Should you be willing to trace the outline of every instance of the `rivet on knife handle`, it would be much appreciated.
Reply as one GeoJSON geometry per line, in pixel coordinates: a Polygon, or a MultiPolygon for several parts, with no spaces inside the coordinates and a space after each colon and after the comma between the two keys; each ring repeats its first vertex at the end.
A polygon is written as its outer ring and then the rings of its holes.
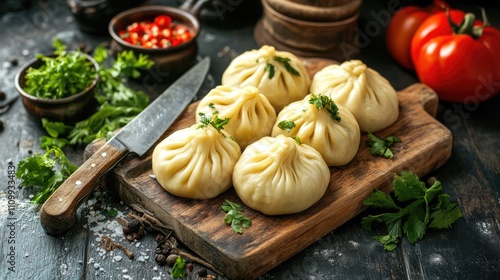
{"type": "Polygon", "coordinates": [[[40,221],[46,232],[53,235],[57,235],[62,233],[69,229],[75,223],[77,209],[87,194],[91,193],[100,177],[128,153],[126,147],[120,145],[119,141],[110,141],[101,148],[82,164],[47,200],[43,205],[40,211],[40,221]]]}

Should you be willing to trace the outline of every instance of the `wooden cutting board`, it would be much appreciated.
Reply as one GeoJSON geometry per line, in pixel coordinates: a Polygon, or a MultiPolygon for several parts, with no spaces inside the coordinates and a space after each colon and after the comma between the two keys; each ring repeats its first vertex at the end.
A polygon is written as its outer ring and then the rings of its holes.
{"type": "MultiPolygon", "coordinates": [[[[108,188],[127,204],[139,204],[151,212],[164,223],[172,226],[178,239],[200,256],[209,262],[231,279],[253,279],[265,273],[310,245],[364,210],[362,202],[375,188],[388,192],[392,191],[393,174],[409,169],[421,177],[445,163],[451,155],[452,143],[452,133],[434,118],[438,108],[438,97],[431,89],[422,84],[414,84],[399,92],[400,116],[392,126],[376,133],[381,138],[392,134],[399,137],[403,142],[393,145],[394,159],[389,159],[372,156],[366,143],[368,137],[363,133],[358,153],[350,163],[344,166],[331,169],[330,185],[322,199],[306,211],[297,214],[281,216],[267,216],[246,207],[244,214],[252,219],[252,226],[241,234],[237,234],[223,221],[225,214],[220,208],[225,198],[241,204],[233,188],[215,198],[203,201],[178,198],[167,193],[157,182],[152,175],[151,164],[151,150],[142,158],[131,155],[115,168],[108,176],[108,188]]],[[[166,133],[164,137],[177,130],[189,126],[195,122],[195,112],[197,103],[192,103],[166,133]]],[[[305,62],[311,75],[332,61],[310,59],[305,62]]],[[[87,156],[96,151],[104,142],[100,140],[92,143],[86,149],[87,156]]]]}

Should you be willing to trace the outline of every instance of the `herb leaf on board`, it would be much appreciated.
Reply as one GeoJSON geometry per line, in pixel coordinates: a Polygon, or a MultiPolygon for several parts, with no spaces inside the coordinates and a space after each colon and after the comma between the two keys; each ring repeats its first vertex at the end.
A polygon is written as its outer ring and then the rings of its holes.
{"type": "Polygon", "coordinates": [[[251,220],[247,217],[240,213],[245,210],[241,205],[230,201],[226,199],[223,203],[221,207],[226,214],[224,218],[224,222],[231,225],[232,229],[237,233],[242,234],[243,232],[243,228],[249,228],[251,225],[251,220]]]}
{"type": "Polygon", "coordinates": [[[390,149],[391,146],[395,143],[403,142],[397,137],[392,135],[387,137],[384,139],[382,139],[375,135],[369,132],[368,134],[368,138],[367,145],[372,148],[370,150],[371,154],[388,158],[393,158],[393,153],[390,149]]]}

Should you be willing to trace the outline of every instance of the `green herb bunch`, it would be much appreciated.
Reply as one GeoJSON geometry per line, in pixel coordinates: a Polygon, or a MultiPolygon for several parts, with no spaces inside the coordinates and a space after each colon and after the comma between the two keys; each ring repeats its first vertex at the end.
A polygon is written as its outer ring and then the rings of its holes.
{"type": "Polygon", "coordinates": [[[43,61],[43,65],[38,68],[31,67],[26,70],[24,90],[29,94],[39,98],[52,99],[58,99],[68,97],[80,93],[90,86],[96,77],[97,73],[93,63],[86,57],[84,53],[79,50],[72,52],[67,52],[66,47],[59,39],[55,39],[53,45],[55,48],[54,56],[46,56],[38,53],[36,57],[43,61]]]}
{"type": "MultiPolygon", "coordinates": [[[[149,97],[144,92],[134,90],[127,85],[127,78],[137,78],[141,75],[140,70],[148,70],[155,64],[147,56],[143,55],[136,56],[132,51],[125,51],[118,54],[116,59],[112,62],[110,67],[105,67],[108,60],[108,50],[100,44],[95,50],[93,56],[100,67],[96,73],[99,77],[95,95],[98,105],[97,111],[88,118],[74,124],[66,124],[62,122],[53,122],[42,118],[42,124],[48,135],[40,137],[40,147],[46,149],[46,154],[35,154],[20,161],[18,165],[17,177],[22,180],[20,187],[28,187],[36,191],[31,202],[42,203],[75,171],[76,167],[72,166],[62,150],[67,145],[85,145],[98,138],[104,137],[109,139],[115,131],[128,123],[149,104],[149,97]]],[[[63,53],[66,47],[59,41],[55,39],[56,52],[63,53]]]]}
{"type": "Polygon", "coordinates": [[[15,176],[22,180],[20,186],[33,189],[37,194],[30,200],[35,203],[42,203],[78,168],[70,162],[62,150],[57,147],[52,147],[43,154],[36,154],[21,160],[18,165],[18,168],[15,176]]]}
{"type": "Polygon", "coordinates": [[[149,97],[141,91],[137,91],[129,87],[126,82],[128,78],[137,78],[141,75],[139,70],[145,70],[150,68],[155,64],[146,56],[141,54],[136,57],[132,51],[126,51],[119,53],[116,59],[109,68],[104,66],[108,58],[108,51],[104,46],[100,45],[94,50],[94,58],[100,66],[98,73],[100,79],[96,89],[95,97],[99,105],[98,110],[88,118],[73,125],[68,125],[61,122],[53,122],[46,120],[42,120],[42,124],[49,135],[41,137],[41,147],[47,148],[55,145],[61,147],[68,145],[87,144],[98,138],[104,137],[110,138],[112,133],[129,122],[149,104],[149,97]]]}
{"type": "Polygon", "coordinates": [[[423,238],[428,228],[440,229],[449,228],[458,218],[462,217],[461,209],[454,203],[450,202],[450,195],[443,193],[442,183],[437,180],[427,189],[425,183],[419,180],[418,176],[409,171],[404,171],[399,175],[394,176],[393,184],[395,201],[392,196],[376,189],[368,198],[363,201],[363,204],[367,206],[382,209],[387,209],[387,212],[362,218],[362,226],[367,229],[371,229],[373,223],[383,223],[387,229],[387,234],[373,237],[383,245],[385,250],[390,251],[394,250],[404,234],[410,243],[414,243],[423,238]]]}

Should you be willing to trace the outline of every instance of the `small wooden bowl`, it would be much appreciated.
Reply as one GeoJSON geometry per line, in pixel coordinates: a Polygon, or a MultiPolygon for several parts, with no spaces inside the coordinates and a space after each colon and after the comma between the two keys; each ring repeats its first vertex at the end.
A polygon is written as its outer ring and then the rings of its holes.
{"type": "Polygon", "coordinates": [[[362,0],[349,0],[340,2],[338,1],[328,1],[331,3],[314,3],[314,5],[310,3],[303,3],[286,0],[267,0],[267,3],[277,12],[286,16],[299,20],[317,22],[331,22],[344,20],[349,18],[356,14],[359,10],[362,2],[362,0]]]}
{"type": "Polygon", "coordinates": [[[355,41],[356,35],[354,29],[357,24],[359,16],[359,11],[352,16],[344,20],[323,22],[307,21],[294,18],[281,14],[270,6],[267,0],[263,0],[264,13],[254,29],[254,37],[258,45],[273,45],[277,50],[289,51],[299,56],[306,57],[319,57],[331,59],[338,61],[343,61],[351,59],[355,53],[351,49],[356,47],[355,41]],[[345,54],[342,50],[341,44],[348,44],[350,52],[345,54]]]}
{"type": "Polygon", "coordinates": [[[156,70],[162,72],[182,72],[191,66],[192,63],[196,58],[198,47],[196,39],[199,33],[200,27],[198,19],[188,11],[179,8],[164,6],[153,6],[149,5],[135,8],[127,10],[113,17],[108,26],[108,30],[112,38],[111,49],[115,52],[119,52],[125,50],[131,50],[137,54],[141,53],[150,56],[148,57],[156,63],[156,70]],[[130,44],[121,39],[117,32],[125,29],[129,25],[135,22],[146,20],[152,20],[159,15],[168,15],[175,21],[185,25],[190,28],[193,33],[193,38],[187,42],[174,47],[162,48],[147,48],[130,44]]]}
{"type": "MultiPolygon", "coordinates": [[[[51,99],[39,98],[29,94],[24,89],[26,80],[25,79],[26,72],[30,67],[37,68],[42,66],[44,62],[38,58],[34,58],[21,67],[16,74],[15,79],[15,87],[21,97],[24,106],[28,113],[38,118],[45,118],[51,121],[59,121],[68,124],[72,124],[87,117],[95,111],[97,103],[94,97],[94,93],[95,87],[99,79],[97,75],[93,82],[83,91],[74,95],[68,97],[56,99],[51,99]]],[[[86,54],[82,54],[93,64],[95,69],[98,70],[100,65],[90,56],[86,54]]]]}

